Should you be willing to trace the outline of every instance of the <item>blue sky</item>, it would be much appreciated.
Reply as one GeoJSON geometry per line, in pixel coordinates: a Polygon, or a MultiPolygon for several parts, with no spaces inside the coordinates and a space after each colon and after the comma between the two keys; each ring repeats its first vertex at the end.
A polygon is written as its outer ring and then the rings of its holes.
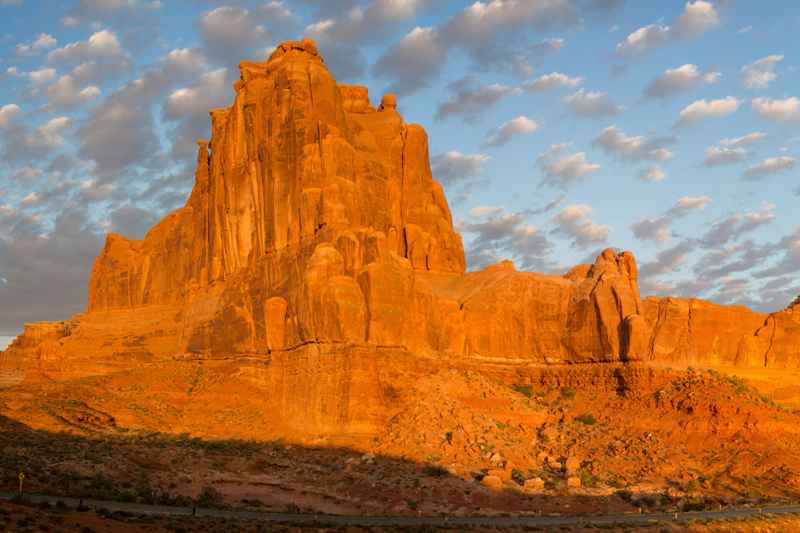
{"type": "Polygon", "coordinates": [[[796,214],[800,191],[800,78],[800,5],[786,1],[482,0],[205,1],[93,0],[61,1],[0,0],[0,335],[15,335],[26,321],[63,319],[84,308],[87,276],[107,230],[138,238],[167,211],[183,204],[192,184],[195,139],[208,137],[208,108],[230,103],[239,58],[263,59],[280,40],[312,36],[340,82],[368,84],[374,102],[386,91],[399,92],[399,106],[407,121],[421,123],[429,131],[435,176],[444,183],[457,225],[463,233],[471,270],[510,256],[519,268],[560,273],[609,246],[634,251],[639,262],[643,294],[694,296],[770,310],[784,307],[800,290],[800,221],[796,214]]]}

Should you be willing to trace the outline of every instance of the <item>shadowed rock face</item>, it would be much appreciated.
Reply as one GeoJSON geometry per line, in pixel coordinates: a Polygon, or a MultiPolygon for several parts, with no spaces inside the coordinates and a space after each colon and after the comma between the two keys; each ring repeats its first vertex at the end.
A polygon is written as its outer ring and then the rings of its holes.
{"type": "Polygon", "coordinates": [[[795,342],[799,329],[796,309],[766,317],[743,308],[719,306],[696,300],[640,298],[634,255],[605,249],[592,265],[579,265],[563,276],[517,272],[509,261],[466,274],[462,240],[455,231],[442,187],[431,175],[427,136],[422,126],[404,123],[394,95],[385,95],[377,109],[371,105],[366,87],[337,85],[310,39],[281,44],[265,63],[242,62],[233,106],[211,111],[212,141],[199,141],[195,186],[185,206],[167,216],[139,242],[111,233],[91,273],[88,312],[63,325],[34,325],[5,353],[3,365],[36,366],[80,374],[78,360],[92,360],[90,373],[146,361],[192,356],[225,356],[284,353],[310,345],[359,345],[361,349],[402,349],[417,355],[553,364],[650,360],[699,364],[727,364],[796,367],[800,359],[795,342]]]}

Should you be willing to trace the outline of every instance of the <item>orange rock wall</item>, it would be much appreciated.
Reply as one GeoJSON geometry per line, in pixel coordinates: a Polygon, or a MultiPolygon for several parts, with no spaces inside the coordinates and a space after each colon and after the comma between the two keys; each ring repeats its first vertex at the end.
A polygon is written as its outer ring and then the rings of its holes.
{"type": "Polygon", "coordinates": [[[431,175],[426,133],[421,126],[406,124],[396,109],[396,97],[386,94],[378,108],[371,106],[366,87],[337,85],[311,41],[283,43],[265,63],[242,62],[233,106],[212,111],[212,140],[199,142],[195,186],[186,205],[164,218],[140,242],[110,234],[91,274],[88,310],[55,335],[51,326],[32,326],[0,360],[0,364],[21,366],[46,359],[48,371],[64,374],[101,372],[121,366],[178,357],[278,356],[317,345],[326,354],[347,346],[363,349],[390,349],[425,357],[546,364],[643,361],[702,365],[799,366],[797,311],[764,316],[741,307],[720,306],[699,300],[640,298],[636,263],[632,253],[606,250],[590,265],[579,265],[563,276],[517,272],[509,261],[466,274],[463,248],[441,186],[431,175]]]}

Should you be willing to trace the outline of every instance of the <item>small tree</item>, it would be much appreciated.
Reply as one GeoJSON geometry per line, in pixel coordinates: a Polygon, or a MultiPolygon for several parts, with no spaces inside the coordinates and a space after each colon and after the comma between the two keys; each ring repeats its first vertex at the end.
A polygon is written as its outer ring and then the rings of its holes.
{"type": "Polygon", "coordinates": [[[799,304],[800,304],[800,295],[798,295],[789,305],[787,308],[791,308],[799,304]]]}

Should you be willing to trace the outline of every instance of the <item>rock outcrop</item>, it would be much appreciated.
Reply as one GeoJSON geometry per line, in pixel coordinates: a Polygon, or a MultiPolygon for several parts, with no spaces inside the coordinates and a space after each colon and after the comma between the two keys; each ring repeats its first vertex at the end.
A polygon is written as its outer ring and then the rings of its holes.
{"type": "Polygon", "coordinates": [[[462,240],[454,228],[443,188],[431,175],[427,135],[421,126],[403,122],[395,95],[384,95],[378,108],[371,104],[366,86],[337,85],[311,40],[285,42],[264,62],[242,62],[233,106],[211,111],[212,140],[198,142],[196,182],[186,205],[164,218],[139,241],[111,233],[91,272],[87,312],[62,325],[31,326],[4,355],[0,363],[71,375],[102,372],[125,365],[187,357],[278,356],[313,345],[318,350],[358,346],[361,353],[388,348],[420,356],[546,364],[641,361],[795,367],[800,363],[796,342],[800,326],[796,308],[767,317],[743,308],[726,307],[695,300],[640,298],[635,259],[630,252],[603,251],[592,265],[579,265],[562,276],[520,272],[508,261],[466,274],[462,240]]]}

